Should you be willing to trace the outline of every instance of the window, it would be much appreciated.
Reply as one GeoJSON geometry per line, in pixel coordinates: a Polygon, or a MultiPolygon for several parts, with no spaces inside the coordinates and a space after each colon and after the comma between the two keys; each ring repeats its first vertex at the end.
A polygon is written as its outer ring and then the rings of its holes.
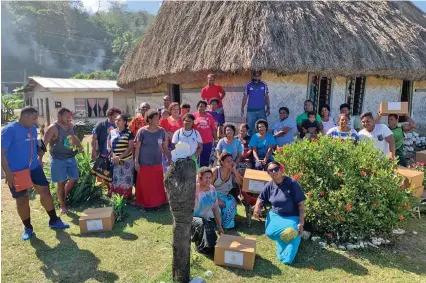
{"type": "Polygon", "coordinates": [[[44,106],[43,101],[44,103],[43,99],[40,99],[40,108],[41,106],[40,116],[44,116],[44,106]]]}
{"type": "Polygon", "coordinates": [[[309,75],[308,99],[312,100],[314,105],[314,111],[316,112],[320,111],[319,106],[326,104],[330,105],[331,89],[332,79],[328,77],[324,77],[317,75],[309,75]]]}
{"type": "MultiPolygon", "coordinates": [[[[412,93],[413,85],[412,81],[408,80],[403,80],[401,91],[401,102],[408,102],[409,109],[409,113],[411,113],[412,103],[412,93]]],[[[406,118],[406,117],[403,116],[399,118],[400,123],[401,122],[408,122],[406,118]]]]}
{"type": "Polygon", "coordinates": [[[346,98],[346,103],[350,105],[350,114],[353,115],[361,115],[365,89],[365,77],[349,77],[348,79],[347,77],[346,98]]]}
{"type": "Polygon", "coordinates": [[[108,99],[106,98],[76,98],[75,101],[75,117],[86,117],[91,118],[102,117],[106,117],[106,112],[109,106],[108,99]]]}

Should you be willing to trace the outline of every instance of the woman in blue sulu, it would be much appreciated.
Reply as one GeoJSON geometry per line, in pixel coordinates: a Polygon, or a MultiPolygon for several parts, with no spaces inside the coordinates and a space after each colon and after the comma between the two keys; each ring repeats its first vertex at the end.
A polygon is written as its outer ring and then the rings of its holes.
{"type": "Polygon", "coordinates": [[[276,146],[276,142],[274,136],[270,133],[268,133],[268,121],[260,119],[256,122],[255,126],[257,133],[252,136],[249,143],[249,147],[253,149],[253,155],[255,162],[254,167],[258,170],[265,170],[266,166],[269,162],[273,160],[273,155],[272,157],[274,147],[276,146]]]}
{"type": "Polygon", "coordinates": [[[255,218],[259,217],[263,203],[270,202],[272,206],[271,210],[268,212],[265,225],[265,234],[271,239],[276,241],[277,251],[277,256],[280,261],[286,264],[291,264],[296,256],[303,232],[304,216],[304,203],[305,197],[303,192],[297,181],[289,177],[285,176],[280,164],[273,161],[268,164],[267,169],[268,174],[271,176],[272,180],[265,185],[257,200],[253,214],[255,218]]]}

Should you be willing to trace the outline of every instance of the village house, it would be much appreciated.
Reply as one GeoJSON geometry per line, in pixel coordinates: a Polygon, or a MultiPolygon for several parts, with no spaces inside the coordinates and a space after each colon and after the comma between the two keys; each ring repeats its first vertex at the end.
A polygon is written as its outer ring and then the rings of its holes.
{"type": "Polygon", "coordinates": [[[71,79],[56,78],[36,77],[30,77],[28,82],[24,87],[26,105],[30,105],[36,107],[39,111],[39,125],[48,125],[57,119],[57,111],[62,107],[66,107],[72,111],[76,120],[86,120],[93,124],[105,118],[105,114],[107,109],[112,106],[118,107],[125,113],[134,116],[136,107],[135,104],[135,96],[134,92],[125,90],[116,85],[116,81],[106,80],[93,80],[71,79]]]}
{"type": "Polygon", "coordinates": [[[408,101],[410,114],[419,126],[426,126],[426,18],[424,13],[408,1],[385,1],[381,2],[323,1],[284,2],[210,1],[184,2],[166,1],[162,5],[154,23],[144,36],[138,47],[127,59],[121,67],[117,83],[120,87],[136,91],[136,103],[145,101],[156,107],[160,106],[164,95],[169,93],[174,101],[189,103],[194,111],[202,87],[207,84],[206,74],[213,72],[217,74],[217,83],[223,86],[227,94],[224,101],[227,122],[241,122],[246,119],[240,116],[242,93],[245,85],[249,82],[251,70],[263,70],[262,80],[268,84],[271,102],[270,123],[278,119],[278,107],[287,106],[290,110],[290,116],[295,117],[302,112],[304,99],[312,99],[317,110],[322,103],[331,105],[332,116],[337,116],[341,103],[350,103],[353,116],[368,111],[377,113],[381,101],[408,101]]]}

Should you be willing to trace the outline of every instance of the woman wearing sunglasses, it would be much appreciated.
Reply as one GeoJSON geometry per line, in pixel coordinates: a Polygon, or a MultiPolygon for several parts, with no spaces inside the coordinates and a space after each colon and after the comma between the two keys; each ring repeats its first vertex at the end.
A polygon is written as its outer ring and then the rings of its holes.
{"type": "Polygon", "coordinates": [[[271,176],[272,180],[265,185],[258,198],[255,206],[253,216],[258,219],[264,202],[270,202],[272,206],[271,210],[268,212],[265,225],[265,233],[268,237],[276,242],[278,259],[285,264],[291,264],[295,258],[301,239],[303,233],[304,215],[304,203],[305,197],[303,192],[297,181],[289,177],[285,176],[280,164],[274,161],[267,164],[267,173],[271,176]]]}

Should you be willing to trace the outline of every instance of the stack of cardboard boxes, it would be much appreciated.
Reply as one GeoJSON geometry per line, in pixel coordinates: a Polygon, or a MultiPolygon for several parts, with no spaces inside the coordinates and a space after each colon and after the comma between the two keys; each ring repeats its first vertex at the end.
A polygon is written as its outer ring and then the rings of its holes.
{"type": "Polygon", "coordinates": [[[399,167],[396,171],[406,179],[404,179],[403,188],[406,189],[413,188],[413,191],[412,189],[413,195],[414,195],[418,197],[422,197],[424,190],[423,182],[424,178],[424,173],[422,172],[403,167],[399,167]]]}

